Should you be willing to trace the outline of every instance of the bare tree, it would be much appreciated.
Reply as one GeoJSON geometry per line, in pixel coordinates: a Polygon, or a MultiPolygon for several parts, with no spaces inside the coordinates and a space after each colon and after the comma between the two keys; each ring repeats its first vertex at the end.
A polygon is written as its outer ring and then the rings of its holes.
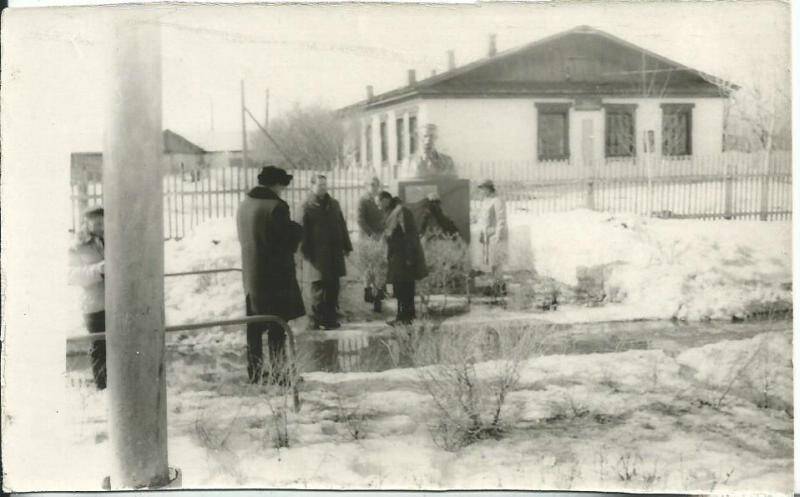
{"type": "Polygon", "coordinates": [[[305,169],[328,169],[333,165],[344,161],[345,128],[339,118],[330,109],[317,105],[302,107],[296,103],[291,110],[279,118],[272,120],[269,124],[268,132],[272,140],[261,130],[253,131],[253,158],[259,162],[267,162],[290,168],[297,167],[305,169]]]}
{"type": "Polygon", "coordinates": [[[784,71],[779,68],[777,72],[765,70],[757,70],[752,82],[739,88],[721,88],[721,91],[732,90],[725,114],[725,140],[726,148],[747,151],[756,151],[787,150],[791,148],[791,110],[790,81],[788,69],[784,71]]]}

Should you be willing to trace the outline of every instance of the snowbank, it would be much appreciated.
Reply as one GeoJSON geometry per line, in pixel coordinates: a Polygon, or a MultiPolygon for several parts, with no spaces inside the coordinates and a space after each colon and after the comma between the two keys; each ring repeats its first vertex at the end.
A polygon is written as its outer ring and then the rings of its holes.
{"type": "Polygon", "coordinates": [[[534,216],[518,212],[511,214],[510,225],[520,227],[527,223],[534,266],[538,273],[571,285],[577,285],[579,269],[607,266],[605,287],[608,300],[625,304],[652,318],[713,319],[744,315],[755,305],[791,301],[791,222],[662,220],[627,214],[611,214],[585,210],[534,216]]]}
{"type": "Polygon", "coordinates": [[[761,405],[771,404],[787,408],[792,407],[792,350],[791,337],[781,333],[766,333],[748,340],[724,341],[689,350],[679,355],[676,360],[680,365],[689,369],[695,380],[724,393],[728,389],[761,405]]]}
{"type": "MultiPolygon", "coordinates": [[[[792,417],[776,404],[762,406],[744,390],[732,389],[722,409],[715,409],[700,401],[719,397],[740,352],[768,344],[778,368],[773,378],[775,385],[791,385],[790,351],[782,334],[764,334],[752,340],[727,341],[687,350],[676,358],[659,350],[634,350],[616,353],[537,357],[524,363],[519,390],[510,393],[504,418],[513,425],[499,440],[485,439],[454,453],[434,445],[430,431],[437,420],[429,397],[419,385],[417,370],[407,369],[373,373],[308,373],[301,394],[303,409],[289,415],[290,448],[276,450],[272,445],[275,422],[270,402],[280,403],[277,393],[246,384],[242,363],[234,364],[212,349],[189,361],[168,370],[169,445],[171,463],[184,471],[184,487],[236,487],[347,489],[538,489],[691,492],[765,492],[788,494],[792,484],[792,417]],[[356,441],[350,431],[357,425],[363,436],[356,441]]],[[[87,387],[69,389],[70,406],[66,413],[75,418],[68,435],[80,457],[69,461],[80,490],[96,490],[107,468],[110,448],[106,428],[106,395],[87,387]]],[[[479,378],[491,373],[498,365],[476,363],[479,378]]]]}

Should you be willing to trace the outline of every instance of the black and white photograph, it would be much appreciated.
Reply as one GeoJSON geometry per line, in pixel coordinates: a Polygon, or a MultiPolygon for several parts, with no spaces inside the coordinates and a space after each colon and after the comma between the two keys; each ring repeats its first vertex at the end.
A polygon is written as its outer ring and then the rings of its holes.
{"type": "Polygon", "coordinates": [[[3,491],[80,491],[170,489],[595,491],[642,493],[791,495],[794,491],[793,324],[792,18],[789,1],[582,2],[199,4],[12,7],[3,11],[0,134],[2,138],[2,445],[3,491]]]}

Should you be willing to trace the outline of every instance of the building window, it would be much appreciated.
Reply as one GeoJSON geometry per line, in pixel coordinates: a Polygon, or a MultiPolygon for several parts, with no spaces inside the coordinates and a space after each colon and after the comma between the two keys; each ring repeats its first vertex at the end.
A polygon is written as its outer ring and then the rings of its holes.
{"type": "Polygon", "coordinates": [[[397,161],[403,160],[404,156],[404,119],[399,117],[396,121],[396,151],[397,161]]]}
{"type": "Polygon", "coordinates": [[[387,125],[386,121],[381,121],[380,126],[380,140],[381,162],[388,162],[388,150],[387,129],[387,125]]]}
{"type": "Polygon", "coordinates": [[[536,104],[538,117],[537,122],[537,148],[539,160],[563,160],[569,158],[569,108],[570,104],[551,104],[536,104]]]}
{"type": "Polygon", "coordinates": [[[662,155],[667,156],[684,156],[692,154],[692,114],[693,104],[662,104],[662,155]]]}
{"type": "Polygon", "coordinates": [[[418,136],[417,129],[417,116],[409,116],[409,134],[410,154],[414,155],[417,151],[418,136]]]}
{"type": "Polygon", "coordinates": [[[368,164],[371,164],[373,162],[372,139],[372,130],[371,125],[368,124],[365,129],[366,159],[368,164]]]}
{"type": "Polygon", "coordinates": [[[636,154],[635,125],[635,119],[636,105],[616,105],[612,104],[605,106],[605,151],[606,157],[634,157],[636,154]]]}

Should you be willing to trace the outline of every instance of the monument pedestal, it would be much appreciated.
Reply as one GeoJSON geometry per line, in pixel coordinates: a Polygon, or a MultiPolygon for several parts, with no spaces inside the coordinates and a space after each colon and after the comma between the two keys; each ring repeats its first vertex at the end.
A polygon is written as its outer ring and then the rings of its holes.
{"type": "Polygon", "coordinates": [[[470,180],[457,178],[450,176],[433,177],[396,180],[398,196],[414,215],[418,227],[419,225],[419,217],[426,198],[433,193],[438,194],[441,201],[442,210],[447,217],[451,219],[458,229],[459,233],[465,242],[470,243],[470,180]]]}

